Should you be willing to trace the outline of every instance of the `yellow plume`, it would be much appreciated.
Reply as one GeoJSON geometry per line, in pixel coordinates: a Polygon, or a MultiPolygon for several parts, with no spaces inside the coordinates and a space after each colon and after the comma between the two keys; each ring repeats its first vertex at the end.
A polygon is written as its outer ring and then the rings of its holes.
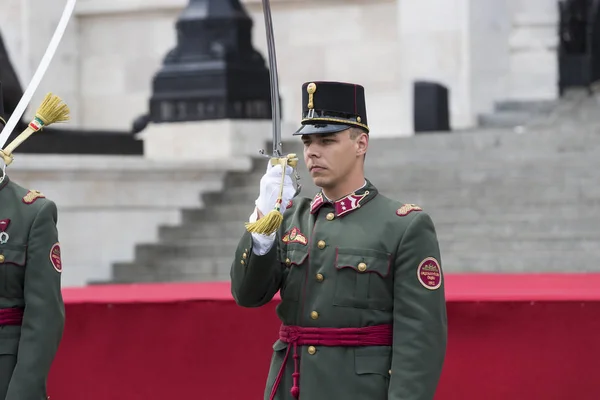
{"type": "Polygon", "coordinates": [[[0,155],[7,166],[11,164],[13,160],[12,152],[26,140],[35,132],[39,131],[48,126],[54,123],[66,121],[70,119],[68,106],[62,102],[60,98],[49,92],[45,97],[42,103],[36,112],[35,117],[29,124],[27,128],[3,150],[0,150],[0,155]]]}

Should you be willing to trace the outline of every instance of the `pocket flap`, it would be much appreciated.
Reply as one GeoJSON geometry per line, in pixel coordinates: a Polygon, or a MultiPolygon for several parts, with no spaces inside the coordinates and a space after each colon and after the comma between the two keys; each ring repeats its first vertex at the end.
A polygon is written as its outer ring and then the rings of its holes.
{"type": "Polygon", "coordinates": [[[12,264],[20,266],[26,266],[26,247],[24,246],[20,247],[16,247],[0,246],[0,253],[3,257],[2,264],[12,264]]]}
{"type": "Polygon", "coordinates": [[[288,344],[278,339],[273,345],[273,350],[276,351],[280,351],[286,349],[288,346],[288,344]]]}
{"type": "Polygon", "coordinates": [[[391,267],[391,254],[376,250],[368,249],[355,249],[338,247],[336,250],[336,258],[335,265],[337,269],[350,268],[360,273],[376,273],[382,277],[386,277],[389,275],[391,267]]]}
{"type": "Polygon", "coordinates": [[[372,374],[378,374],[387,377],[390,375],[391,359],[391,346],[382,346],[375,348],[359,348],[355,349],[355,371],[357,375],[372,374]]]}
{"type": "Polygon", "coordinates": [[[284,252],[284,256],[283,261],[288,267],[294,266],[298,266],[304,263],[308,255],[308,252],[302,249],[296,248],[288,248],[288,250],[284,252]]]}

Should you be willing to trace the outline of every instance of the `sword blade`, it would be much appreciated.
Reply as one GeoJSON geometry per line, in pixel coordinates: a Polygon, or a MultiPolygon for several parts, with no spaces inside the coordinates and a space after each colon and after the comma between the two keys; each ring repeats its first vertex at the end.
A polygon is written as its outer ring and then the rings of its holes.
{"type": "Polygon", "coordinates": [[[279,97],[278,75],[273,25],[272,21],[270,4],[269,0],[262,0],[264,15],[266,31],[269,64],[270,82],[272,116],[273,126],[273,157],[282,157],[281,128],[281,117],[279,97]]]}
{"type": "Polygon", "coordinates": [[[11,115],[5,126],[0,134],[0,149],[2,149],[8,138],[20,120],[33,95],[37,89],[55,53],[65,31],[71,16],[77,0],[68,0],[58,25],[42,59],[32,79],[14,111],[11,115]]]}

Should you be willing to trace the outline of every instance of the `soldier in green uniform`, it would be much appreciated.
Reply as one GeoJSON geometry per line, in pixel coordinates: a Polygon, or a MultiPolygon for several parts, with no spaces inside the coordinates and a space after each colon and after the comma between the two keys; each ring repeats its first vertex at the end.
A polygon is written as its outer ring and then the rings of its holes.
{"type": "MultiPolygon", "coordinates": [[[[304,160],[314,182],[322,190],[312,199],[294,197],[291,167],[287,166],[282,199],[283,221],[278,231],[270,236],[246,232],[239,242],[231,269],[232,294],[238,305],[245,307],[258,307],[268,303],[279,290],[282,299],[276,310],[282,324],[274,350],[264,395],[264,400],[329,400],[333,399],[406,400],[433,400],[440,376],[447,343],[447,322],[444,285],[439,246],[431,217],[417,205],[403,203],[386,197],[364,176],[364,161],[368,146],[369,132],[363,86],[334,82],[312,82],[303,84],[303,116],[301,128],[294,134],[302,138],[304,145],[304,160]]],[[[269,166],[260,183],[260,193],[250,221],[254,221],[272,210],[278,197],[283,168],[269,166]]]]}
{"type": "MultiPolygon", "coordinates": [[[[56,204],[37,191],[24,189],[0,171],[0,270],[3,278],[0,287],[0,400],[46,400],[48,396],[46,390],[47,377],[61,339],[64,327],[65,315],[61,289],[62,261],[57,229],[57,209],[56,204]]],[[[4,115],[0,85],[0,118],[4,115]]],[[[6,123],[2,117],[0,125],[0,132],[6,123]]]]}

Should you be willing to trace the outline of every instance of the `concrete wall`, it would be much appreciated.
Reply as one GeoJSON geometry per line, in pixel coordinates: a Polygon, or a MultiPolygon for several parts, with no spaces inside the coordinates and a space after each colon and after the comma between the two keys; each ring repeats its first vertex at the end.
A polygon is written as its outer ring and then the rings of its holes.
{"type": "MultiPolygon", "coordinates": [[[[551,99],[556,97],[556,0],[384,0],[272,0],[284,117],[286,122],[295,123],[300,115],[300,86],[306,80],[325,79],[359,82],[367,87],[369,118],[374,137],[411,135],[412,131],[412,82],[416,79],[438,80],[450,87],[453,128],[471,127],[478,113],[491,111],[494,101],[509,99],[551,99]]],[[[63,96],[73,110],[73,127],[129,129],[134,118],[147,111],[152,76],[160,67],[163,57],[175,44],[175,20],[188,0],[80,0],[63,42],[33,102],[36,106],[48,90],[63,96]]],[[[0,24],[23,84],[29,81],[56,25],[64,4],[62,0],[4,0],[9,2],[0,15],[0,24]],[[39,15],[45,16],[39,24],[39,15]]],[[[242,0],[255,22],[253,36],[255,46],[266,56],[266,43],[261,1],[257,0],[242,0]]]]}
{"type": "MultiPolygon", "coordinates": [[[[108,280],[111,276],[111,264],[117,262],[126,262],[134,259],[134,244],[157,241],[158,225],[180,224],[180,209],[202,207],[201,192],[221,189],[226,168],[220,163],[214,162],[190,163],[175,163],[155,162],[135,157],[44,156],[15,154],[15,161],[7,171],[12,180],[29,189],[37,189],[57,203],[59,215],[58,225],[64,265],[63,286],[80,286],[91,280],[108,280]]],[[[245,170],[251,167],[247,159],[240,158],[227,163],[229,170],[245,170]]]]}

